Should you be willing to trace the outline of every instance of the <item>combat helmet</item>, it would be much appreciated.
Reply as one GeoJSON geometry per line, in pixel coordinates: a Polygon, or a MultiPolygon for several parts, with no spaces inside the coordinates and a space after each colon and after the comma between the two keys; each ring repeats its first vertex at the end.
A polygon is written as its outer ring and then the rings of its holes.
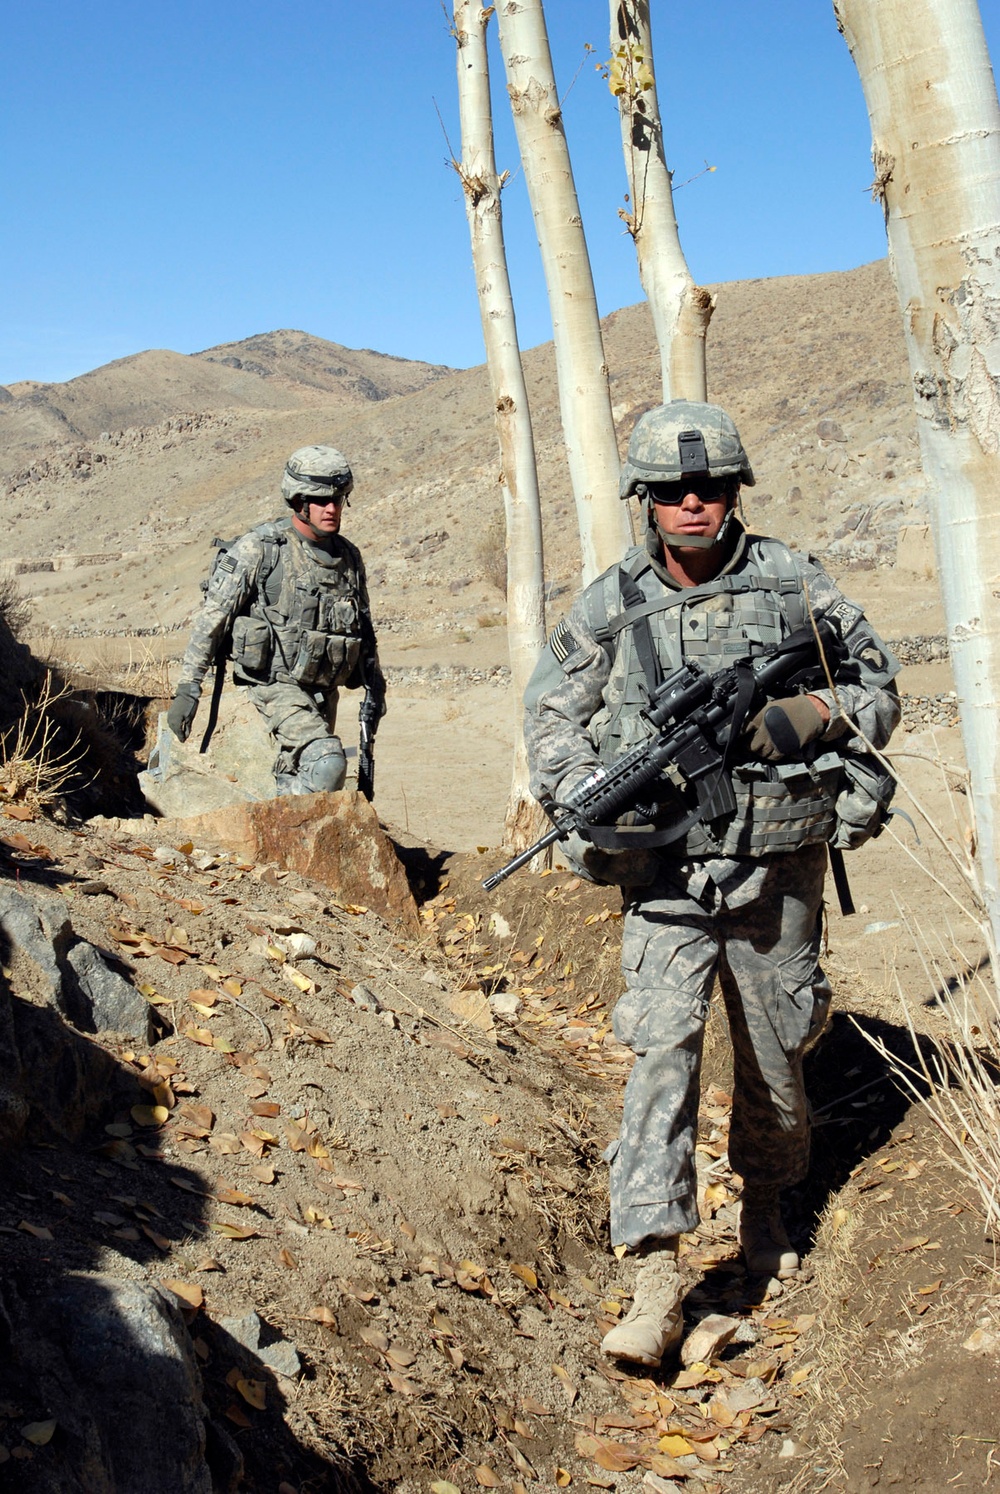
{"type": "Polygon", "coordinates": [[[666,543],[707,548],[722,541],[728,528],[728,517],[718,535],[708,540],[686,535],[682,542],[658,529],[649,487],[659,483],[678,483],[688,476],[733,477],[746,486],[755,485],[755,478],[736,426],[730,416],[718,406],[692,401],[674,400],[648,411],[639,419],[632,433],[620,480],[620,497],[646,499],[649,523],[666,543]]]}
{"type": "Polygon", "coordinates": [[[342,494],[346,497],[353,489],[353,476],[347,459],[337,448],[327,445],[310,445],[294,451],[288,459],[281,482],[281,492],[285,502],[294,507],[296,498],[319,501],[329,501],[331,497],[342,494]]]}

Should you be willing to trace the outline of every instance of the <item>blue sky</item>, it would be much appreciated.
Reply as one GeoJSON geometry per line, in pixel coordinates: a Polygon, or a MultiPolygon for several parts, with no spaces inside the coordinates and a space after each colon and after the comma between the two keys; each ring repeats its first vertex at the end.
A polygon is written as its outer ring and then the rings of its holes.
{"type": "MultiPolygon", "coordinates": [[[[297,0],[293,6],[258,0],[163,0],[143,8],[128,0],[35,0],[7,10],[2,83],[5,107],[0,381],[66,379],[112,359],[155,346],[188,352],[281,327],[300,328],[346,345],[461,366],[483,361],[462,193],[445,159],[459,149],[453,44],[439,0],[297,0]]],[[[704,0],[695,8],[651,0],[658,84],[676,183],[716,166],[676,193],[682,240],[694,278],[706,282],[850,268],[886,252],[881,214],[869,201],[869,133],[859,83],[827,0],[704,0]]],[[[633,251],[617,215],[625,189],[615,106],[594,64],[609,53],[607,0],[547,0],[546,13],[602,314],[641,298],[633,251]]],[[[495,51],[497,162],[516,174],[505,194],[505,226],[523,347],[550,337],[544,284],[495,51]]],[[[1000,6],[983,8],[995,57],[1000,39],[1000,6]]]]}

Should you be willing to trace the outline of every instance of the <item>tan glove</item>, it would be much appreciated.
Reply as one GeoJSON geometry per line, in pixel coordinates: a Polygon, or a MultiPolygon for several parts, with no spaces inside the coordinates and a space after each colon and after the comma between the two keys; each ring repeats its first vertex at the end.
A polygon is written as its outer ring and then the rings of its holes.
{"type": "Polygon", "coordinates": [[[797,757],[804,747],[823,733],[827,723],[819,710],[807,695],[796,695],[770,702],[747,723],[746,732],[753,733],[750,744],[752,752],[770,761],[797,757]]]}

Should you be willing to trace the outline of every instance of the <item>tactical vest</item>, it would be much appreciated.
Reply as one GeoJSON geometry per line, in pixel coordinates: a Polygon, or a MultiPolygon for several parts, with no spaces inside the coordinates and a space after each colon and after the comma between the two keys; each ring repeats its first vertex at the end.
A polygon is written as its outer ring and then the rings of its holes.
{"type": "MultiPolygon", "coordinates": [[[[788,547],[770,538],[749,536],[740,569],[701,586],[672,590],[659,579],[643,546],[628,551],[620,568],[611,568],[584,592],[587,622],[613,662],[602,706],[588,725],[602,760],[608,763],[648,738],[652,732],[641,712],[659,679],[690,660],[712,673],[741,658],[758,655],[809,621],[801,577],[788,547]]],[[[738,809],[732,815],[709,825],[697,823],[669,850],[680,857],[760,855],[829,840],[835,828],[837,795],[843,784],[843,761],[838,751],[824,750],[812,761],[771,764],[741,756],[738,747],[730,771],[738,809]]]]}
{"type": "Polygon", "coordinates": [[[263,550],[248,611],[233,621],[231,653],[238,683],[291,683],[324,690],[347,682],[357,667],[362,648],[361,591],[358,551],[346,540],[337,536],[333,553],[318,545],[313,546],[289,533],[290,524],[262,524],[255,532],[261,539],[263,550]]]}

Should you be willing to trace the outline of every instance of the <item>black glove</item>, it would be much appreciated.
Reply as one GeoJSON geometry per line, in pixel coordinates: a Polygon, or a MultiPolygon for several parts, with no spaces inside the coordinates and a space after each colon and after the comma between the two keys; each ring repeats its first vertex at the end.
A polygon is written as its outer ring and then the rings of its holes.
{"type": "Polygon", "coordinates": [[[820,736],[826,730],[826,724],[820,712],[807,695],[797,695],[770,702],[747,723],[746,731],[754,733],[750,743],[752,752],[770,761],[796,757],[807,744],[820,736]]]}
{"type": "Polygon", "coordinates": [[[200,697],[200,687],[192,683],[180,683],[167,713],[167,724],[181,742],[187,741],[196,713],[200,697]]]}

